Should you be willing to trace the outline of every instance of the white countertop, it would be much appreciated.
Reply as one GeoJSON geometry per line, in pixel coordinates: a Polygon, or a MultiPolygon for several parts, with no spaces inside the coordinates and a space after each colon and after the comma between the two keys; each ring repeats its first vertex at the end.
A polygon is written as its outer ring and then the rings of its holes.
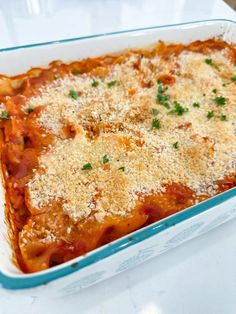
{"type": "MultiPolygon", "coordinates": [[[[14,295],[0,288],[0,314],[42,314],[87,313],[110,314],[123,313],[131,314],[135,313],[146,314],[236,314],[236,221],[234,220],[208,233],[154,259],[144,264],[85,290],[75,295],[59,299],[41,299],[33,297],[14,295]]],[[[205,19],[218,18],[236,19],[236,13],[221,0],[100,0],[80,1],[72,0],[66,1],[60,0],[0,0],[0,48],[81,36],[158,25],[205,19]]]]}

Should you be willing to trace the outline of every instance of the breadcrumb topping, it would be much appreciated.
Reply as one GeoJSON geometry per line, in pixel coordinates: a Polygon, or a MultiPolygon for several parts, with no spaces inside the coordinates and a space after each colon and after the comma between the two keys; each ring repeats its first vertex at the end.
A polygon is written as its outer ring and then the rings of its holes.
{"type": "Polygon", "coordinates": [[[40,156],[39,161],[40,171],[36,171],[28,183],[28,191],[32,207],[40,211],[52,202],[61,202],[63,210],[74,220],[93,219],[101,221],[107,216],[122,216],[129,215],[139,199],[149,194],[164,191],[167,184],[177,182],[190,188],[197,194],[206,194],[213,195],[217,189],[216,181],[236,171],[236,84],[229,79],[236,71],[236,67],[231,63],[226,49],[209,55],[217,67],[210,66],[205,60],[207,56],[200,53],[185,51],[169,60],[164,60],[157,56],[145,57],[137,53],[129,54],[122,63],[110,65],[108,75],[101,79],[90,74],[68,75],[42,88],[39,95],[30,99],[25,107],[44,106],[37,122],[44,127],[47,132],[54,134],[55,139],[51,149],[40,156]],[[161,75],[168,75],[175,78],[172,85],[165,85],[158,80],[161,75]],[[226,103],[221,106],[215,101],[215,97],[223,97],[226,103]],[[74,132],[70,137],[67,133],[68,128],[74,132]]]}

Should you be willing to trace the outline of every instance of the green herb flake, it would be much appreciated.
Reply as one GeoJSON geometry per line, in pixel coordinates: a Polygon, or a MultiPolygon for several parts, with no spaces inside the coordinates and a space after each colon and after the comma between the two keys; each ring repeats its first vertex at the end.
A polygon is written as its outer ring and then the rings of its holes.
{"type": "Polygon", "coordinates": [[[214,98],[214,102],[219,106],[222,106],[226,104],[226,100],[225,97],[221,96],[214,98]]]}
{"type": "Polygon", "coordinates": [[[156,116],[156,114],[157,116],[159,112],[156,108],[152,108],[152,112],[151,110],[152,115],[156,116]]]}
{"type": "Polygon", "coordinates": [[[164,106],[165,108],[170,109],[170,106],[168,102],[166,101],[170,100],[170,95],[166,94],[163,94],[167,91],[168,87],[167,86],[163,86],[162,82],[158,80],[157,82],[158,84],[158,89],[156,98],[156,102],[164,106]]]}
{"type": "Polygon", "coordinates": [[[113,86],[117,85],[117,80],[114,80],[107,83],[108,88],[115,87],[113,86]]]}
{"type": "Polygon", "coordinates": [[[213,89],[212,91],[215,95],[217,93],[217,89],[213,89]]]}
{"type": "Polygon", "coordinates": [[[172,110],[167,113],[170,114],[175,114],[179,116],[181,116],[185,113],[189,111],[188,108],[182,106],[179,102],[175,101],[174,100],[175,109],[172,110]]]}
{"type": "Polygon", "coordinates": [[[161,94],[165,93],[168,89],[168,87],[166,86],[162,86],[164,85],[160,82],[159,84],[158,82],[158,93],[161,94]]]}
{"type": "Polygon", "coordinates": [[[109,162],[109,160],[108,155],[104,155],[103,158],[103,164],[105,164],[109,162]]]}
{"type": "Polygon", "coordinates": [[[91,84],[92,87],[96,87],[100,84],[99,83],[98,81],[93,79],[92,83],[91,84]]]}
{"type": "Polygon", "coordinates": [[[157,94],[157,102],[163,105],[167,101],[170,99],[170,95],[157,94]]]}
{"type": "Polygon", "coordinates": [[[209,65],[213,65],[213,60],[211,58],[207,58],[206,60],[205,58],[205,63],[209,65]]]}
{"type": "Polygon", "coordinates": [[[92,168],[92,167],[91,163],[86,163],[86,165],[85,163],[81,169],[82,170],[91,170],[92,168]]]}
{"type": "Polygon", "coordinates": [[[209,111],[207,114],[207,118],[210,119],[214,117],[214,112],[213,111],[209,111]]]}
{"type": "Polygon", "coordinates": [[[176,74],[176,76],[181,76],[181,72],[179,71],[177,71],[176,74]]]}
{"type": "Polygon", "coordinates": [[[28,115],[29,114],[35,110],[31,107],[28,107],[27,110],[28,115]]]}
{"type": "Polygon", "coordinates": [[[211,58],[207,58],[206,60],[205,58],[205,63],[215,68],[215,69],[219,70],[219,68],[214,62],[211,58]]]}
{"type": "Polygon", "coordinates": [[[69,91],[69,95],[72,99],[77,100],[78,96],[78,93],[73,89],[72,89],[69,91]]]}
{"type": "Polygon", "coordinates": [[[170,104],[166,102],[162,104],[166,109],[170,109],[170,104]]]}
{"type": "Polygon", "coordinates": [[[152,128],[155,129],[160,129],[161,125],[160,120],[158,119],[153,119],[152,122],[152,128]]]}
{"type": "Polygon", "coordinates": [[[173,144],[173,148],[178,149],[179,147],[179,145],[178,141],[173,144]]]}
{"type": "Polygon", "coordinates": [[[236,75],[235,75],[231,77],[231,81],[236,82],[236,75]]]}
{"type": "Polygon", "coordinates": [[[123,166],[121,167],[119,167],[118,170],[120,170],[124,172],[125,171],[125,167],[123,166]]]}
{"type": "Polygon", "coordinates": [[[223,121],[227,121],[227,116],[222,114],[222,115],[219,116],[220,120],[223,121]]]}
{"type": "Polygon", "coordinates": [[[199,108],[200,106],[201,105],[197,102],[194,102],[192,106],[196,108],[199,108]]]}
{"type": "Polygon", "coordinates": [[[5,111],[4,110],[1,114],[0,118],[4,120],[8,120],[9,118],[9,114],[5,111]]]}

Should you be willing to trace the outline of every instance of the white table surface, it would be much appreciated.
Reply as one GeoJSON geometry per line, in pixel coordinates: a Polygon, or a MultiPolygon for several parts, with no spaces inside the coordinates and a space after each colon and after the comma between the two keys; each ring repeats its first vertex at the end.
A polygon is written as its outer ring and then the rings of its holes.
{"type": "MultiPolygon", "coordinates": [[[[236,221],[234,220],[208,233],[154,259],[144,264],[92,287],[84,290],[78,294],[59,299],[43,299],[32,297],[14,295],[0,288],[0,314],[42,314],[86,313],[111,314],[122,313],[129,314],[236,314],[236,221]]],[[[0,0],[0,48],[74,37],[158,25],[205,19],[220,18],[236,19],[236,13],[221,0],[101,0],[68,0],[0,0]]]]}

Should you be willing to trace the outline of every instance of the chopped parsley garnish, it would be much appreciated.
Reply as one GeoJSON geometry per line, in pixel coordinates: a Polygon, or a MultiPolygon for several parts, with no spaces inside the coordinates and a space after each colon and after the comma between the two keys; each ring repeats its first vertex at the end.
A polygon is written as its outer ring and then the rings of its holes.
{"type": "Polygon", "coordinates": [[[92,84],[91,83],[92,87],[96,87],[100,84],[99,83],[98,81],[93,79],[92,84]]]}
{"type": "Polygon", "coordinates": [[[125,167],[123,166],[121,167],[119,167],[118,170],[120,170],[124,172],[125,171],[125,167]]]}
{"type": "Polygon", "coordinates": [[[151,111],[154,116],[158,115],[159,111],[155,108],[152,108],[152,111],[151,111]]]}
{"type": "Polygon", "coordinates": [[[160,129],[161,125],[160,120],[156,119],[153,119],[152,122],[152,128],[156,129],[160,129]]]}
{"type": "Polygon", "coordinates": [[[177,76],[181,76],[181,72],[179,71],[177,71],[176,74],[177,76]]]}
{"type": "Polygon", "coordinates": [[[231,81],[236,82],[236,75],[235,75],[231,77],[231,81]]]}
{"type": "Polygon", "coordinates": [[[9,114],[5,111],[4,110],[1,114],[0,118],[4,120],[8,120],[9,118],[9,114]]]}
{"type": "Polygon", "coordinates": [[[35,110],[31,107],[30,107],[28,108],[27,109],[27,113],[29,113],[29,114],[35,110]]]}
{"type": "Polygon", "coordinates": [[[165,107],[166,109],[170,109],[170,104],[167,102],[165,101],[170,98],[165,97],[170,95],[162,95],[164,96],[160,95],[157,95],[157,102],[165,107]]]}
{"type": "Polygon", "coordinates": [[[109,162],[109,160],[108,155],[104,155],[103,158],[103,164],[105,164],[109,162]]]}
{"type": "Polygon", "coordinates": [[[215,68],[215,69],[219,70],[219,68],[214,62],[211,58],[207,58],[206,60],[205,58],[205,63],[215,68]]]}
{"type": "Polygon", "coordinates": [[[163,105],[168,108],[170,108],[169,104],[166,102],[170,99],[170,95],[167,95],[157,94],[157,102],[163,105]]]}
{"type": "Polygon", "coordinates": [[[169,89],[168,88],[167,86],[162,86],[164,85],[160,82],[158,82],[158,93],[160,94],[162,94],[169,89]]]}
{"type": "Polygon", "coordinates": [[[69,95],[72,99],[77,100],[78,96],[78,93],[73,89],[72,89],[69,91],[69,95]]]}
{"type": "Polygon", "coordinates": [[[107,83],[108,88],[110,88],[116,85],[117,84],[117,80],[114,80],[107,83]]]}
{"type": "Polygon", "coordinates": [[[164,103],[163,105],[166,109],[170,109],[170,107],[169,103],[164,103]]]}
{"type": "Polygon", "coordinates": [[[205,58],[205,63],[209,65],[213,65],[213,60],[211,58],[207,58],[206,60],[205,58]]]}
{"type": "Polygon", "coordinates": [[[214,99],[214,101],[218,106],[222,106],[225,105],[226,101],[225,97],[221,96],[217,97],[214,99]]]}
{"type": "Polygon", "coordinates": [[[173,144],[173,148],[178,149],[179,147],[179,145],[178,141],[173,144]]]}
{"type": "Polygon", "coordinates": [[[85,163],[81,169],[82,170],[91,170],[92,168],[92,167],[91,163],[86,163],[86,165],[85,163]]]}
{"type": "Polygon", "coordinates": [[[167,86],[163,86],[163,85],[159,80],[158,82],[158,90],[156,99],[157,103],[161,104],[162,105],[168,109],[170,108],[170,106],[168,102],[166,102],[170,99],[170,95],[163,94],[167,91],[168,87],[167,86]]]}
{"type": "Polygon", "coordinates": [[[192,106],[196,108],[199,108],[200,106],[201,105],[197,102],[194,102],[192,106]]]}
{"type": "Polygon", "coordinates": [[[207,114],[207,118],[210,119],[214,117],[214,112],[213,111],[209,111],[207,114]]]}
{"type": "Polygon", "coordinates": [[[180,116],[187,112],[188,112],[188,108],[182,106],[179,102],[175,101],[174,100],[175,109],[172,110],[167,113],[170,114],[175,114],[180,116]]]}
{"type": "Polygon", "coordinates": [[[213,89],[212,92],[216,94],[217,93],[217,89],[213,89]]]}
{"type": "Polygon", "coordinates": [[[226,82],[228,83],[223,83],[222,86],[225,87],[231,84],[231,82],[226,82]]]}
{"type": "Polygon", "coordinates": [[[222,114],[222,115],[219,116],[220,120],[223,121],[227,121],[227,116],[222,114]]]}

